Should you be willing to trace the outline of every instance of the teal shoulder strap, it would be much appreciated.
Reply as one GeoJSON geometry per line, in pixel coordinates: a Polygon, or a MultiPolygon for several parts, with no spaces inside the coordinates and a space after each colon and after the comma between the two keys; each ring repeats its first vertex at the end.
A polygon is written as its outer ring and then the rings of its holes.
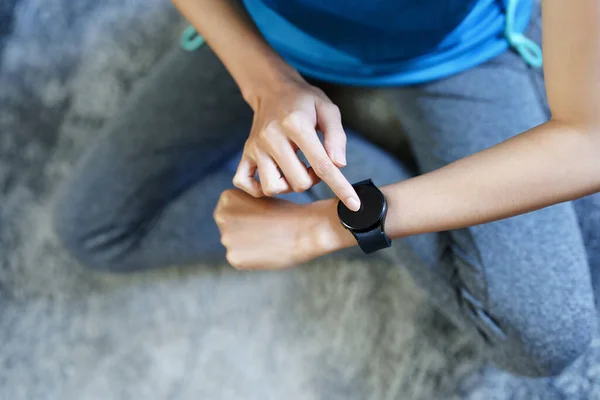
{"type": "Polygon", "coordinates": [[[505,36],[510,45],[515,49],[528,65],[534,68],[540,68],[543,64],[542,50],[535,42],[528,38],[523,34],[514,30],[514,24],[518,0],[508,0],[507,4],[505,28],[505,36]]]}
{"type": "Polygon", "coordinates": [[[183,31],[180,37],[180,44],[183,49],[187,51],[192,51],[196,50],[202,46],[205,42],[204,38],[200,35],[198,33],[193,26],[190,25],[183,31]]]}

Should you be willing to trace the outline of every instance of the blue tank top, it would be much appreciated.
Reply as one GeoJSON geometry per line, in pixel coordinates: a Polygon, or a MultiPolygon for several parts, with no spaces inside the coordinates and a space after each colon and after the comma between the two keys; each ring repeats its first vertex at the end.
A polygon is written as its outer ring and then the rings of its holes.
{"type": "Polygon", "coordinates": [[[416,84],[445,77],[478,65],[506,51],[514,35],[519,36],[526,28],[532,13],[534,0],[243,0],[248,12],[265,38],[277,52],[302,73],[313,78],[343,84],[377,86],[416,84]],[[515,14],[507,21],[507,7],[515,14]]]}

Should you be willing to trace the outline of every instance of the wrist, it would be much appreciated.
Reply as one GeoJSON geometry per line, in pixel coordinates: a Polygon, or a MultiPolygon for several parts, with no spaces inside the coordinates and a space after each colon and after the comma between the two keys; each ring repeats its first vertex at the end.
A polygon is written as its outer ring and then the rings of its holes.
{"type": "Polygon", "coordinates": [[[255,112],[261,102],[261,99],[270,94],[281,90],[281,88],[292,83],[304,82],[302,76],[293,68],[282,60],[278,59],[270,61],[267,61],[265,66],[258,68],[257,73],[248,75],[248,77],[240,86],[243,98],[255,112]]]}
{"type": "Polygon", "coordinates": [[[317,257],[335,252],[356,245],[356,241],[352,234],[340,222],[337,212],[337,206],[338,200],[334,198],[318,201],[307,205],[306,210],[306,221],[310,221],[308,229],[304,230],[309,237],[308,244],[311,250],[315,253],[315,257],[317,257]]]}

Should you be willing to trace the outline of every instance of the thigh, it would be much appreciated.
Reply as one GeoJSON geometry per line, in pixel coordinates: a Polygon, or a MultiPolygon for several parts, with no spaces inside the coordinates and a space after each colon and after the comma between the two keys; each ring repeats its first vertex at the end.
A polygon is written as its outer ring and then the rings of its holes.
{"type": "Polygon", "coordinates": [[[222,254],[217,228],[212,219],[212,213],[220,192],[231,186],[231,160],[241,149],[250,129],[252,114],[231,77],[209,48],[204,47],[192,53],[176,49],[168,53],[151,72],[134,90],[113,120],[107,124],[101,137],[92,145],[76,168],[58,205],[57,220],[58,232],[69,249],[85,264],[108,269],[129,269],[200,262],[210,253],[222,254]]]}
{"type": "Polygon", "coordinates": [[[577,215],[583,240],[586,248],[591,277],[595,295],[596,307],[600,309],[600,193],[599,193],[573,201],[574,208],[577,215]]]}

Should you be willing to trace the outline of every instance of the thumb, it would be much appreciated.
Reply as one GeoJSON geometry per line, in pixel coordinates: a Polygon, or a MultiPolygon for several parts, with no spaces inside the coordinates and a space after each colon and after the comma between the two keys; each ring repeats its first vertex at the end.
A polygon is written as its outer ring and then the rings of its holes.
{"type": "Polygon", "coordinates": [[[338,167],[342,167],[346,166],[346,135],[343,129],[340,112],[338,107],[332,103],[322,101],[316,104],[317,118],[317,126],[323,134],[324,140],[324,147],[329,157],[338,167]]]}

